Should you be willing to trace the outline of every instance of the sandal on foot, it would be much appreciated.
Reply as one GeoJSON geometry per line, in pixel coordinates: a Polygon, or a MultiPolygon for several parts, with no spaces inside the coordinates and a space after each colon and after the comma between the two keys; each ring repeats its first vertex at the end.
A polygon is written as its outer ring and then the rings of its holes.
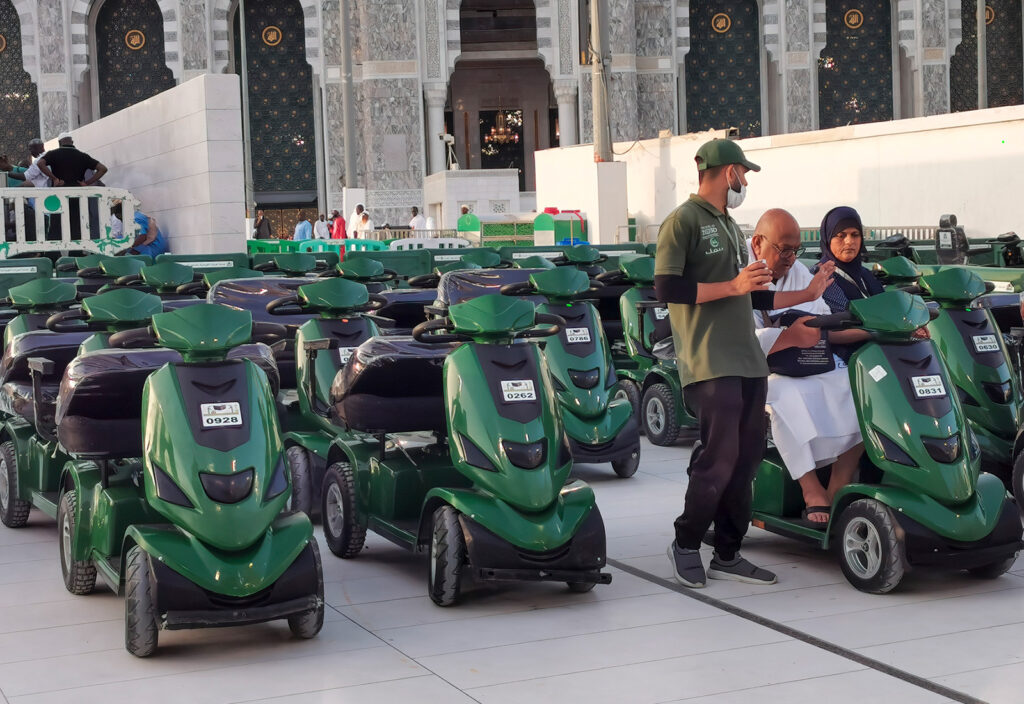
{"type": "Polygon", "coordinates": [[[831,517],[831,506],[807,506],[802,512],[801,516],[804,522],[805,522],[813,527],[823,527],[827,525],[831,517]],[[812,514],[825,514],[827,520],[823,521],[813,521],[808,516],[812,514]]]}

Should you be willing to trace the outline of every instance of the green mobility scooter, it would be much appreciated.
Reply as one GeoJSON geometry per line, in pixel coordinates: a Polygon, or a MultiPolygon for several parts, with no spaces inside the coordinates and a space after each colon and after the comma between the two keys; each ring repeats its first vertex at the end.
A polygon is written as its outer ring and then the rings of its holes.
{"type": "Polygon", "coordinates": [[[16,316],[8,321],[4,329],[4,344],[6,348],[14,338],[26,332],[45,330],[47,319],[56,312],[67,310],[77,304],[79,295],[75,285],[66,282],[52,279],[37,279],[10,289],[2,305],[17,312],[16,316]]]}
{"type": "Polygon", "coordinates": [[[533,273],[526,282],[505,285],[500,291],[505,295],[541,295],[548,302],[537,304],[539,313],[560,316],[566,323],[560,333],[546,340],[543,353],[562,412],[562,421],[569,439],[574,461],[588,463],[610,462],[617,475],[626,479],[636,473],[640,458],[640,441],[637,421],[628,400],[611,398],[617,382],[609,348],[597,311],[586,297],[589,292],[603,284],[592,282],[584,271],[569,266],[533,273]]]}
{"type": "Polygon", "coordinates": [[[941,567],[967,570],[978,577],[995,578],[1010,569],[1022,544],[1022,527],[1017,507],[998,478],[979,471],[980,450],[938,346],[932,340],[916,337],[914,332],[928,324],[939,311],[929,309],[921,298],[901,291],[891,291],[851,303],[850,310],[809,320],[807,325],[827,330],[859,328],[870,332],[870,340],[855,351],[849,362],[850,382],[866,451],[861,463],[859,480],[840,489],[833,500],[828,523],[811,523],[801,518],[802,494],[775,449],[770,447],[754,479],[753,525],[786,536],[806,540],[836,552],[845,577],[857,590],[882,594],[897,587],[911,567],[941,567]]]}
{"type": "Polygon", "coordinates": [[[54,436],[70,457],[59,477],[58,519],[62,571],[67,589],[78,595],[93,591],[97,573],[118,593],[125,594],[125,643],[128,651],[141,658],[155,652],[160,630],[236,625],[286,619],[295,637],[313,638],[324,621],[323,580],[317,547],[307,515],[298,512],[282,514],[290,494],[289,475],[268,377],[249,359],[227,359],[230,350],[263,333],[248,313],[206,303],[155,315],[150,326],[118,332],[109,338],[110,348],[77,357],[66,370],[57,401],[54,436]]]}
{"type": "MultiPolygon", "coordinates": [[[[459,601],[462,577],[468,573],[479,581],[563,581],[575,592],[589,591],[595,583],[608,583],[604,526],[591,489],[581,481],[566,482],[573,463],[548,371],[536,345],[518,341],[559,334],[564,321],[535,311],[531,301],[498,295],[487,295],[449,307],[446,316],[419,325],[411,338],[375,337],[360,346],[332,383],[328,414],[337,430],[327,452],[329,464],[322,491],[324,534],[331,551],[343,558],[355,558],[360,552],[369,529],[408,549],[429,551],[428,592],[434,603],[445,607],[459,601]],[[415,432],[434,433],[415,443],[415,432]]],[[[310,347],[330,345],[328,339],[304,343],[310,347]]]]}
{"type": "Polygon", "coordinates": [[[598,275],[597,280],[610,286],[630,284],[619,298],[621,338],[612,348],[613,359],[619,379],[617,394],[629,400],[649,440],[658,446],[671,446],[676,442],[683,428],[696,428],[697,422],[685,405],[681,383],[678,375],[667,305],[658,302],[654,289],[654,257],[636,256],[622,259],[617,270],[598,275]]]}

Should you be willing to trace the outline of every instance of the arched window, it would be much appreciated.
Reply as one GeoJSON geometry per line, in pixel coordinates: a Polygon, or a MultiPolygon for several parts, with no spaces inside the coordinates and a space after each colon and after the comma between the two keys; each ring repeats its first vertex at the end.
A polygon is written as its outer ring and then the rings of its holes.
{"type": "Polygon", "coordinates": [[[101,117],[117,112],[175,86],[175,79],[166,64],[164,45],[164,19],[156,0],[105,0],[96,17],[95,32],[99,105],[101,117]]]}
{"type": "Polygon", "coordinates": [[[819,100],[819,124],[821,128],[888,120],[893,119],[893,77],[892,20],[890,0],[830,0],[826,5],[827,43],[818,60],[819,100]]]}
{"type": "MultiPolygon", "coordinates": [[[[300,204],[316,200],[317,174],[312,72],[305,55],[305,28],[303,10],[298,0],[262,0],[245,4],[246,18],[249,108],[253,186],[258,202],[300,204]]],[[[236,73],[240,71],[239,19],[236,8],[233,18],[236,73]]]]}
{"type": "Polygon", "coordinates": [[[690,4],[690,49],[686,56],[686,90],[687,128],[689,132],[736,127],[742,137],[762,135],[762,124],[759,11],[756,0],[714,0],[707,2],[692,0],[690,4]]]}
{"type": "Polygon", "coordinates": [[[19,16],[10,0],[0,0],[0,114],[4,115],[0,123],[0,154],[8,154],[15,163],[27,154],[27,143],[32,139],[40,136],[40,130],[37,89],[23,65],[22,47],[19,16]]]}

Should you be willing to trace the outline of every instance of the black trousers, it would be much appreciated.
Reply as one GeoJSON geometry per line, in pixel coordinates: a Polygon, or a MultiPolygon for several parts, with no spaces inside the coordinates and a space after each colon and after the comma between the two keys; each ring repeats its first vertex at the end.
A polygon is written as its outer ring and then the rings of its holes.
{"type": "Polygon", "coordinates": [[[756,470],[764,455],[766,431],[765,409],[767,378],[722,377],[688,385],[684,390],[687,402],[695,413],[699,423],[700,446],[692,453],[683,514],[675,520],[676,542],[680,548],[698,549],[704,534],[713,522],[715,527],[715,550],[722,559],[731,559],[739,549],[751,519],[752,481],[756,470]]]}

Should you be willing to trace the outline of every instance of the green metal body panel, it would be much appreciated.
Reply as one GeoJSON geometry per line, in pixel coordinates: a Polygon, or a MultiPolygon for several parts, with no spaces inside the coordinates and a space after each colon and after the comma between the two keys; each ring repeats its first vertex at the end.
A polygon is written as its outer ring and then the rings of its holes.
{"type": "Polygon", "coordinates": [[[90,327],[97,328],[105,328],[112,332],[135,327],[150,320],[153,316],[162,313],[163,307],[161,300],[157,296],[132,288],[121,288],[84,299],[82,303],[82,309],[85,313],[90,327]]]}
{"type": "Polygon", "coordinates": [[[416,250],[388,251],[371,252],[365,251],[351,251],[345,253],[344,262],[350,263],[359,259],[373,259],[382,263],[384,267],[395,271],[403,277],[408,277],[426,274],[430,273],[434,265],[433,254],[443,250],[417,249],[416,250]]]}
{"type": "Polygon", "coordinates": [[[254,268],[266,262],[273,262],[276,270],[266,273],[273,275],[275,271],[280,275],[291,276],[302,276],[313,271],[316,267],[317,261],[326,261],[332,257],[334,262],[330,266],[337,265],[338,255],[330,252],[315,253],[284,252],[286,253],[256,253],[252,255],[252,264],[254,268]]]}
{"type": "Polygon", "coordinates": [[[558,267],[550,258],[539,256],[531,256],[521,259],[517,259],[514,264],[516,268],[531,269],[554,269],[558,267]]]}
{"type": "Polygon", "coordinates": [[[626,399],[616,399],[608,402],[606,406],[599,415],[583,418],[563,406],[562,413],[562,419],[565,431],[569,436],[583,444],[598,444],[608,442],[616,437],[632,416],[632,407],[626,399]]]}
{"type": "Polygon", "coordinates": [[[206,285],[207,289],[211,288],[220,281],[225,280],[248,278],[258,278],[263,276],[263,273],[255,270],[242,267],[230,267],[203,274],[203,280],[206,285]]]}
{"type": "Polygon", "coordinates": [[[6,297],[10,289],[36,279],[48,279],[52,277],[53,271],[53,264],[50,259],[42,257],[20,259],[0,260],[0,297],[6,297]]]}
{"type": "Polygon", "coordinates": [[[155,315],[152,319],[152,328],[160,346],[181,352],[185,362],[223,359],[229,350],[249,341],[251,335],[252,317],[248,311],[240,311],[216,304],[201,303],[188,308],[155,315]]]}
{"type": "Polygon", "coordinates": [[[320,281],[300,286],[297,290],[300,305],[303,309],[317,312],[326,317],[343,317],[351,314],[353,310],[367,304],[370,299],[365,285],[343,278],[335,278],[320,281]]]}
{"type": "MultiPolygon", "coordinates": [[[[332,427],[330,423],[312,410],[308,393],[311,371],[305,348],[306,341],[328,339],[332,336],[323,326],[319,319],[312,319],[300,326],[296,336],[296,377],[298,398],[301,413],[313,427],[332,427]]],[[[338,371],[336,358],[339,354],[343,364],[354,351],[354,346],[332,350],[320,350],[315,352],[313,371],[315,378],[314,388],[318,399],[323,405],[329,405],[329,396],[331,385],[338,371]]],[[[367,321],[371,337],[378,335],[379,331],[373,320],[367,321]]]]}
{"type": "MultiPolygon", "coordinates": [[[[18,417],[11,417],[3,424],[2,438],[13,442],[17,460],[18,472],[18,498],[35,504],[34,493],[53,493],[58,491],[60,487],[61,470],[67,458],[55,442],[49,442],[39,438],[33,425],[18,417]]],[[[39,504],[40,509],[55,518],[55,511],[46,510],[48,506],[39,504]]]]}
{"type": "Polygon", "coordinates": [[[518,260],[534,256],[541,256],[550,259],[562,257],[564,253],[562,247],[556,246],[546,247],[511,246],[507,247],[503,247],[498,250],[502,260],[514,262],[518,260]]]}
{"type": "Polygon", "coordinates": [[[261,532],[259,540],[243,549],[226,552],[213,547],[177,526],[132,525],[127,531],[125,538],[138,545],[172,569],[206,590],[232,597],[250,596],[272,585],[291,565],[312,538],[312,524],[304,513],[292,513],[277,518],[261,532]]]}
{"type": "Polygon", "coordinates": [[[125,276],[137,274],[150,263],[135,259],[124,257],[110,257],[101,261],[98,265],[104,276],[112,279],[116,279],[125,276]]]}
{"type": "Polygon", "coordinates": [[[12,288],[7,292],[12,306],[19,311],[32,312],[48,310],[58,306],[69,304],[75,301],[77,294],[75,286],[66,282],[52,279],[36,279],[12,288]]]}
{"type": "Polygon", "coordinates": [[[429,505],[432,499],[438,499],[453,506],[457,510],[483,525],[509,543],[522,549],[538,552],[553,550],[563,545],[573,537],[596,503],[593,490],[582,481],[575,480],[562,487],[555,500],[545,508],[525,515],[508,503],[485,491],[470,489],[453,489],[435,488],[428,492],[425,503],[429,505]]]}
{"type": "Polygon", "coordinates": [[[194,277],[194,271],[191,267],[177,262],[165,260],[141,269],[139,274],[143,282],[163,293],[172,292],[179,286],[192,281],[194,277]]]}
{"type": "MultiPolygon", "coordinates": [[[[419,250],[414,250],[422,252],[426,251],[431,254],[431,262],[429,271],[433,271],[434,268],[452,263],[458,261],[462,261],[464,257],[471,257],[477,254],[482,254],[486,256],[491,253],[499,254],[499,259],[506,259],[500,256],[500,250],[490,247],[469,247],[467,248],[454,248],[419,250]]],[[[380,260],[386,263],[385,259],[380,260]]]]}
{"type": "Polygon", "coordinates": [[[529,301],[493,294],[489,294],[468,300],[463,303],[454,305],[449,309],[448,314],[453,330],[481,340],[504,340],[511,339],[512,333],[532,327],[535,314],[535,305],[529,301]]]}

